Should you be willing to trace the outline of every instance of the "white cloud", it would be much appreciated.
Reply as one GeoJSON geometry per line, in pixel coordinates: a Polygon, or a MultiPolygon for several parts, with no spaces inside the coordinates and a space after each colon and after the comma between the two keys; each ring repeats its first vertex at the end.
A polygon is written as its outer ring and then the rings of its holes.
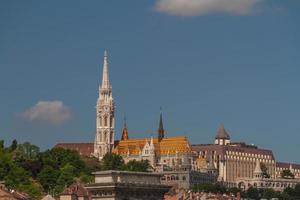
{"type": "Polygon", "coordinates": [[[24,119],[28,121],[39,121],[57,125],[61,124],[71,118],[71,110],[61,101],[56,101],[41,101],[37,102],[34,106],[19,114],[24,119]]]}
{"type": "Polygon", "coordinates": [[[157,11],[166,13],[171,15],[188,16],[194,16],[211,14],[216,13],[224,13],[234,15],[249,15],[257,13],[257,8],[258,4],[264,0],[157,0],[155,7],[157,11]]]}

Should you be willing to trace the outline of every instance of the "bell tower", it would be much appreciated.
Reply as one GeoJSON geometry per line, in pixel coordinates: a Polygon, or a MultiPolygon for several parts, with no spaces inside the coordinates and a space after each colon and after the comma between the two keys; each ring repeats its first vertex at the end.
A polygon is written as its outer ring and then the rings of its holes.
{"type": "Polygon", "coordinates": [[[94,145],[94,156],[101,160],[106,153],[111,152],[114,146],[114,114],[115,108],[113,99],[112,94],[112,88],[109,81],[108,60],[108,55],[106,50],[104,54],[102,82],[101,86],[99,88],[99,96],[97,101],[96,110],[96,133],[94,145]]]}

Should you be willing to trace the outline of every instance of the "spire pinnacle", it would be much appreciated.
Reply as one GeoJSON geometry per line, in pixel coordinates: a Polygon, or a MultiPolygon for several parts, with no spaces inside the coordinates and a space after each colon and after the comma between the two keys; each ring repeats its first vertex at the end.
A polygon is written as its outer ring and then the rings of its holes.
{"type": "MultiPolygon", "coordinates": [[[[158,130],[158,138],[160,142],[164,137],[164,132],[163,123],[162,110],[160,113],[159,127],[158,130]]],[[[161,108],[160,109],[161,111],[161,108]]]]}
{"type": "Polygon", "coordinates": [[[126,118],[124,115],[124,127],[123,127],[121,140],[128,140],[129,139],[128,134],[127,123],[126,122],[126,118]]]}
{"type": "Polygon", "coordinates": [[[102,83],[101,88],[103,88],[108,89],[110,86],[109,79],[108,64],[108,54],[106,49],[104,52],[103,70],[102,79],[102,83]]]}

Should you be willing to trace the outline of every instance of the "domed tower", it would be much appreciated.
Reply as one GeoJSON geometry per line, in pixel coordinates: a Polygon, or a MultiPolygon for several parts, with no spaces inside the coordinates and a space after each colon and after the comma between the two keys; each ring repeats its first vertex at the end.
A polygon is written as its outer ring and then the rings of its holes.
{"type": "Polygon", "coordinates": [[[220,145],[226,145],[230,143],[230,137],[226,130],[225,129],[223,125],[222,124],[218,130],[217,134],[215,138],[215,144],[220,145]]]}
{"type": "Polygon", "coordinates": [[[115,108],[113,99],[112,94],[112,88],[109,81],[108,62],[108,55],[106,50],[104,53],[103,70],[102,79],[102,83],[99,89],[99,96],[97,101],[96,112],[96,134],[94,146],[94,156],[101,160],[106,153],[111,152],[114,146],[114,116],[115,108]]]}

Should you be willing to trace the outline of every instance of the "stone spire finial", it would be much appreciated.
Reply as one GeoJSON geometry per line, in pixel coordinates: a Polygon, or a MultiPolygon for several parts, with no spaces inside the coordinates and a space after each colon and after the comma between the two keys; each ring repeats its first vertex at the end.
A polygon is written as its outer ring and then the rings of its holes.
{"type": "Polygon", "coordinates": [[[128,140],[129,136],[128,137],[128,132],[126,120],[126,117],[124,117],[124,127],[123,128],[121,140],[128,140]]]}
{"type": "MultiPolygon", "coordinates": [[[[158,140],[161,141],[164,137],[164,132],[163,123],[162,110],[160,113],[159,127],[158,130],[158,140]]],[[[161,111],[161,108],[160,109],[161,111]]]]}
{"type": "Polygon", "coordinates": [[[106,49],[104,52],[103,72],[102,79],[102,83],[101,88],[108,89],[110,86],[109,79],[108,64],[108,54],[106,49]]]}

